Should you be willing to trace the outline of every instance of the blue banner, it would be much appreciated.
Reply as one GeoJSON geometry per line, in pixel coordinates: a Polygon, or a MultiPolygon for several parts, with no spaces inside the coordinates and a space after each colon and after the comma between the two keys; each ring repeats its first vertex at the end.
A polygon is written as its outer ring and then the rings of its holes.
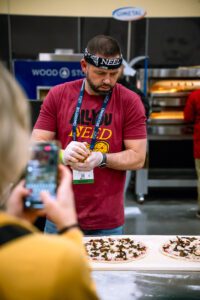
{"type": "Polygon", "coordinates": [[[61,83],[78,79],[85,77],[81,69],[80,62],[76,62],[46,61],[20,60],[14,60],[14,75],[17,80],[26,93],[29,99],[37,99],[37,87],[51,87],[61,83]]]}

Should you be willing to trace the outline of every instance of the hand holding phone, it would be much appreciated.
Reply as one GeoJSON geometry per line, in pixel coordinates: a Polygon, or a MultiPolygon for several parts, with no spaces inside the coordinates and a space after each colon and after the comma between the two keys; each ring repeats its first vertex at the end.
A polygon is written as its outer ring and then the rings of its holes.
{"type": "Polygon", "coordinates": [[[29,189],[30,193],[25,199],[24,204],[25,208],[30,209],[32,208],[37,209],[43,209],[43,203],[41,202],[40,195],[41,191],[47,191],[50,193],[51,197],[55,198],[56,196],[58,177],[58,168],[59,152],[59,148],[57,144],[52,142],[40,142],[35,144],[31,148],[31,158],[28,163],[26,168],[25,183],[25,188],[29,189]]]}
{"type": "Polygon", "coordinates": [[[56,224],[57,229],[59,230],[67,226],[70,226],[77,223],[77,217],[74,200],[74,196],[72,188],[72,174],[68,168],[60,164],[58,167],[59,175],[59,185],[57,189],[56,201],[52,201],[52,198],[49,192],[44,191],[40,194],[43,205],[43,210],[35,209],[23,209],[23,198],[29,195],[29,191],[24,187],[24,180],[21,180],[13,189],[8,200],[7,205],[7,211],[9,214],[19,218],[24,219],[32,223],[36,220],[37,217],[46,215],[47,218],[56,224]]]}
{"type": "Polygon", "coordinates": [[[25,220],[31,222],[29,223],[34,223],[34,222],[39,216],[43,216],[44,214],[45,213],[40,210],[24,210],[24,198],[28,196],[29,195],[29,191],[24,187],[24,180],[22,180],[19,182],[13,187],[7,202],[6,208],[6,212],[11,215],[25,220]]]}
{"type": "Polygon", "coordinates": [[[56,201],[52,201],[51,196],[46,192],[41,192],[41,195],[42,201],[44,205],[44,210],[47,218],[51,221],[55,223],[58,230],[63,229],[63,227],[70,226],[77,223],[78,222],[74,199],[74,194],[72,188],[72,176],[71,172],[68,168],[63,165],[59,164],[59,185],[57,190],[57,194],[56,201]]]}

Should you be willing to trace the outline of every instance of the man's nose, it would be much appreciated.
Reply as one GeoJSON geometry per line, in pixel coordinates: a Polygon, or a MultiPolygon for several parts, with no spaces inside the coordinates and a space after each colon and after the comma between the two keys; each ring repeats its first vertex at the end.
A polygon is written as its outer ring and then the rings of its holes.
{"type": "Polygon", "coordinates": [[[103,83],[106,84],[110,84],[111,82],[110,76],[108,75],[103,79],[103,83]]]}

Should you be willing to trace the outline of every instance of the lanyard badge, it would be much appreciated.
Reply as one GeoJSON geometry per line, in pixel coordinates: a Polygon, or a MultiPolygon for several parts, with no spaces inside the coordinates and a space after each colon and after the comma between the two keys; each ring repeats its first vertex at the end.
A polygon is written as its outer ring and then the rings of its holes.
{"type": "MultiPolygon", "coordinates": [[[[95,125],[93,134],[90,145],[91,152],[94,148],[100,125],[103,116],[111,94],[109,92],[104,99],[102,106],[95,125]]],[[[73,170],[73,183],[77,184],[78,183],[93,183],[94,181],[94,175],[93,170],[86,172],[81,171],[73,170]]],[[[73,140],[76,141],[76,131],[78,120],[79,115],[83,99],[85,84],[85,80],[83,80],[83,81],[78,99],[76,108],[74,116],[72,128],[73,140]]]]}
{"type": "Polygon", "coordinates": [[[83,184],[94,183],[94,174],[93,170],[85,172],[83,171],[73,170],[73,183],[76,184],[83,184]]]}

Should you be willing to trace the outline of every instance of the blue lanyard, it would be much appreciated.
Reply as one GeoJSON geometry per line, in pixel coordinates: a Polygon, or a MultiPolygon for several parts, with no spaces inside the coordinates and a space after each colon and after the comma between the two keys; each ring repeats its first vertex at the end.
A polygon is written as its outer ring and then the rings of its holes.
{"type": "MultiPolygon", "coordinates": [[[[110,93],[108,93],[104,99],[104,101],[103,103],[99,114],[95,125],[93,134],[90,145],[90,150],[93,150],[95,145],[96,139],[101,121],[107,105],[110,98],[110,93]]],[[[76,130],[77,126],[78,118],[80,111],[83,99],[84,90],[85,86],[85,80],[83,80],[83,81],[78,99],[76,108],[73,121],[72,128],[73,137],[73,141],[76,141],[76,130]]]]}

